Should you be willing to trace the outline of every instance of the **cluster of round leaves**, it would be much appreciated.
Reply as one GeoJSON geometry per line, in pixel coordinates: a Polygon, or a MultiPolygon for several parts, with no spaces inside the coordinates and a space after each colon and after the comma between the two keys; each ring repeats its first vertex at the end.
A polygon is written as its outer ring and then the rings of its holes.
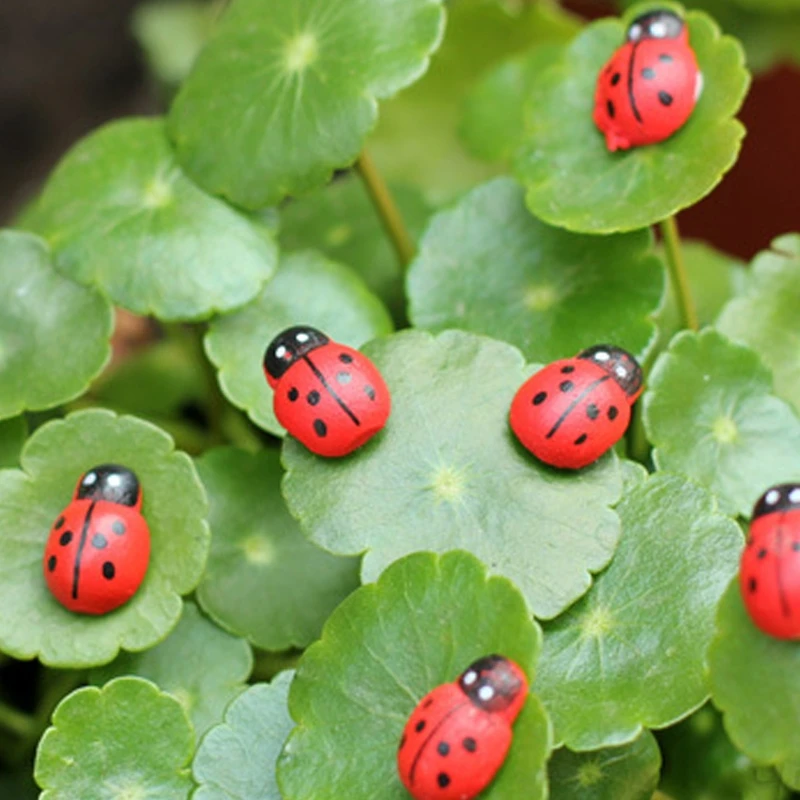
{"type": "MultiPolygon", "coordinates": [[[[0,466],[0,555],[1,651],[59,667],[92,667],[91,684],[64,699],[39,747],[35,775],[47,798],[189,794],[204,800],[405,797],[393,767],[398,735],[418,699],[481,655],[498,651],[521,664],[533,683],[509,759],[484,797],[609,797],[649,798],[658,780],[661,754],[650,730],[669,727],[714,697],[736,746],[798,787],[797,732],[784,715],[800,695],[797,648],[763,638],[747,620],[733,582],[743,538],[738,524],[767,484],[800,474],[800,392],[795,305],[800,236],[783,237],[745,273],[736,262],[699,246],[686,248],[690,279],[709,331],[678,334],[661,255],[646,227],[709,193],[735,159],[743,129],[733,118],[748,86],[740,47],[701,12],[687,14],[691,38],[709,86],[686,130],[660,147],[609,157],[590,119],[594,76],[621,40],[627,18],[593,23],[567,44],[575,23],[555,12],[525,9],[514,26],[477,0],[453,7],[453,38],[429,77],[443,87],[448,65],[471,62],[480,29],[515,30],[511,62],[487,53],[453,94],[467,99],[460,135],[477,157],[513,163],[517,179],[489,179],[434,215],[418,192],[401,193],[401,204],[424,234],[404,282],[353,178],[324,187],[332,170],[352,164],[377,118],[377,102],[420,77],[441,37],[444,11],[440,0],[306,1],[236,0],[202,52],[165,120],[128,120],[101,128],[68,154],[22,222],[30,233],[0,233],[0,466]],[[310,323],[370,355],[392,389],[393,412],[386,430],[348,460],[319,460],[287,437],[281,450],[213,449],[193,463],[164,432],[142,420],[93,409],[43,424],[29,437],[20,412],[50,408],[82,395],[108,361],[112,304],[167,321],[210,321],[204,343],[224,395],[266,433],[281,438],[260,364],[264,343],[290,323],[310,323]],[[580,473],[561,473],[536,462],[509,433],[506,414],[515,389],[544,362],[608,340],[655,364],[642,403],[642,424],[653,449],[653,475],[613,452],[580,473]],[[124,462],[140,475],[153,542],[152,568],[133,602],[99,621],[70,615],[47,594],[40,576],[43,538],[86,467],[106,461],[124,462]],[[294,672],[246,689],[256,647],[270,652],[307,647],[294,672]],[[280,231],[264,205],[312,190],[280,210],[280,231]],[[416,330],[391,333],[405,315],[416,330]],[[500,108],[509,124],[487,124],[500,108]]],[[[157,363],[134,361],[133,382],[155,387],[157,363]]],[[[170,408],[195,396],[187,387],[174,388],[170,408]]],[[[426,107],[424,80],[411,106],[426,107]]],[[[120,397],[113,375],[102,396],[120,397]]]]}

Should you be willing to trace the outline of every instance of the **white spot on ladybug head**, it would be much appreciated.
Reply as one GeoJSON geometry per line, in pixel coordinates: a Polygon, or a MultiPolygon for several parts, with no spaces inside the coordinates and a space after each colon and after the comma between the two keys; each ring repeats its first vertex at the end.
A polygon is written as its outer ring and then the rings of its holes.
{"type": "Polygon", "coordinates": [[[593,357],[595,361],[602,362],[607,362],[610,358],[610,354],[605,351],[597,351],[593,357]]]}
{"type": "Polygon", "coordinates": [[[621,378],[627,377],[628,373],[627,369],[621,365],[617,365],[615,368],[615,373],[621,378]]]}
{"type": "Polygon", "coordinates": [[[114,474],[108,475],[107,482],[108,486],[112,488],[117,488],[122,484],[122,479],[120,475],[114,474]]]}
{"type": "Polygon", "coordinates": [[[635,24],[630,27],[629,35],[631,40],[637,40],[641,37],[642,33],[642,28],[639,24],[635,24]]]}
{"type": "Polygon", "coordinates": [[[476,672],[471,670],[464,675],[463,680],[464,685],[469,686],[475,683],[478,676],[476,672]]]}
{"type": "Polygon", "coordinates": [[[485,685],[480,687],[478,691],[478,695],[481,700],[486,702],[492,699],[495,694],[495,690],[491,686],[485,685]]]}
{"type": "Polygon", "coordinates": [[[286,346],[281,345],[276,349],[275,354],[280,360],[286,356],[288,352],[286,346]]]}
{"type": "Polygon", "coordinates": [[[791,490],[788,496],[789,500],[792,504],[796,504],[800,503],[800,486],[791,490]]]}
{"type": "Polygon", "coordinates": [[[779,501],[780,497],[780,492],[776,489],[772,489],[765,495],[765,502],[769,505],[774,505],[779,501]]]}
{"type": "Polygon", "coordinates": [[[83,486],[90,486],[97,482],[97,475],[93,472],[89,472],[85,477],[83,481],[83,486]]]}
{"type": "Polygon", "coordinates": [[[650,27],[650,34],[655,38],[664,38],[667,34],[667,26],[662,22],[653,22],[650,27]]]}
{"type": "Polygon", "coordinates": [[[296,340],[300,343],[304,343],[308,341],[310,337],[307,333],[301,332],[296,335],[296,340]]]}

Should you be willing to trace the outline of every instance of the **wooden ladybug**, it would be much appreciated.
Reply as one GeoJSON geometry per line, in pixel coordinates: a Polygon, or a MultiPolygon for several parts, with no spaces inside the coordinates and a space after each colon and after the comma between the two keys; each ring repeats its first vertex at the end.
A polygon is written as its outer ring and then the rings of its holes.
{"type": "Polygon", "coordinates": [[[599,75],[595,97],[594,121],[606,138],[608,151],[625,150],[632,147],[657,143],[670,137],[685,124],[692,112],[702,89],[702,78],[695,55],[689,43],[687,26],[680,17],[668,10],[656,10],[639,17],[629,27],[625,44],[616,51],[599,75]]]}
{"type": "Polygon", "coordinates": [[[510,424],[519,441],[539,459],[555,467],[579,469],[595,461],[622,437],[630,421],[630,408],[642,391],[643,371],[633,356],[623,349],[607,345],[597,345],[582,352],[575,358],[553,362],[535,374],[524,383],[515,396],[510,409],[510,424]]]}
{"type": "Polygon", "coordinates": [[[763,494],[754,507],[747,544],[742,556],[740,574],[740,587],[746,609],[757,627],[771,636],[781,639],[800,639],[800,484],[785,484],[772,487],[763,494]]]}
{"type": "Polygon", "coordinates": [[[321,456],[336,457],[347,455],[364,444],[384,426],[389,415],[391,403],[389,390],[377,369],[369,359],[358,351],[330,340],[326,335],[311,327],[299,326],[282,331],[269,345],[265,353],[263,365],[267,380],[274,391],[274,412],[280,424],[311,451],[321,456]]]}
{"type": "Polygon", "coordinates": [[[525,675],[518,665],[498,655],[492,655],[475,661],[455,682],[439,686],[422,699],[408,720],[400,741],[397,757],[398,770],[403,783],[415,800],[468,800],[477,796],[491,781],[504,762],[512,740],[512,724],[524,705],[528,692],[528,683],[525,675]]]}
{"type": "Polygon", "coordinates": [[[131,470],[118,465],[104,464],[89,470],[78,482],[72,501],[57,519],[51,531],[46,545],[43,564],[45,578],[50,591],[63,606],[74,612],[97,615],[107,613],[126,603],[135,594],[147,571],[150,552],[150,536],[148,526],[141,513],[142,494],[137,477],[131,470]]]}

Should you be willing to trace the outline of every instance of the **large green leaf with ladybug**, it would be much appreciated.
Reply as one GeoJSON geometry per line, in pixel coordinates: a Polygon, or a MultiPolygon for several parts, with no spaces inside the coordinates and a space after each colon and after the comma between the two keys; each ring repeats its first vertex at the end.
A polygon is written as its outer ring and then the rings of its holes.
{"type": "MultiPolygon", "coordinates": [[[[634,6],[622,20],[604,19],[591,24],[568,46],[554,64],[539,74],[528,95],[527,135],[517,154],[514,173],[527,189],[527,204],[534,214],[551,224],[586,233],[607,233],[637,229],[659,221],[697,202],[714,188],[735,162],[745,132],[743,126],[733,118],[742,104],[749,82],[741,46],[732,37],[722,36],[715,22],[703,12],[691,11],[686,16],[690,39],[703,75],[704,89],[687,124],[665,142],[611,154],[592,119],[597,75],[624,40],[628,22],[655,5],[651,3],[634,6]]],[[[681,8],[674,3],[658,3],[659,7],[681,8]]]]}

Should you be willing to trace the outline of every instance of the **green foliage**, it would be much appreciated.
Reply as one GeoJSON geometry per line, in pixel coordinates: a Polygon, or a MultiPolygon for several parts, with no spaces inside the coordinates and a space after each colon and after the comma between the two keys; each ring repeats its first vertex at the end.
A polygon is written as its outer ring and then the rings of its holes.
{"type": "MultiPolygon", "coordinates": [[[[730,37],[722,36],[713,20],[698,11],[686,15],[692,44],[704,77],[704,90],[690,119],[678,133],[658,146],[640,147],[621,153],[609,153],[592,117],[597,76],[608,59],[624,41],[625,21],[605,19],[588,26],[549,68],[541,72],[529,91],[527,137],[516,158],[515,173],[527,189],[527,202],[532,212],[546,222],[580,232],[605,233],[631,230],[653,224],[693,204],[710,192],[735,162],[745,130],[734,118],[744,98],[749,82],[740,45],[730,37]]],[[[640,5],[628,11],[628,20],[643,11],[640,5]]]]}
{"type": "MultiPolygon", "coordinates": [[[[343,797],[359,800],[376,797],[399,800],[408,796],[397,775],[395,764],[398,742],[408,717],[425,694],[440,684],[452,681],[477,658],[496,652],[512,659],[531,677],[540,646],[540,631],[530,618],[524,599],[507,579],[487,577],[484,567],[473,557],[460,551],[439,556],[419,552],[395,563],[373,584],[360,588],[332,614],[319,641],[304,653],[290,692],[289,710],[297,726],[290,736],[278,765],[278,782],[285,800],[337,800],[343,797]]],[[[504,768],[482,797],[488,800],[522,796],[535,800],[547,797],[545,761],[550,751],[550,725],[535,695],[531,694],[516,724],[512,749],[504,768]]]]}
{"type": "Polygon", "coordinates": [[[240,306],[255,296],[274,271],[277,263],[276,247],[268,231],[224,203],[203,193],[183,174],[165,136],[163,121],[155,119],[139,119],[114,122],[89,135],[69,152],[49,180],[26,224],[48,239],[58,270],[80,283],[97,287],[118,305],[140,314],[153,314],[164,320],[197,319],[240,306]]]}
{"type": "Polygon", "coordinates": [[[301,323],[314,325],[338,341],[356,347],[373,338],[390,332],[393,325],[385,308],[352,271],[313,252],[309,251],[286,256],[275,278],[255,300],[235,313],[218,317],[211,325],[205,342],[209,357],[219,370],[219,379],[222,390],[232,403],[245,410],[255,423],[269,432],[279,436],[285,433],[273,413],[273,393],[266,381],[263,370],[264,351],[272,339],[285,328],[301,323]]]}
{"type": "Polygon", "coordinates": [[[246,642],[226,633],[204,618],[193,603],[186,602],[179,623],[165,641],[144,653],[122,654],[111,664],[93,671],[90,677],[93,684],[100,685],[117,676],[136,675],[152,681],[180,701],[193,723],[197,738],[201,737],[207,729],[221,721],[226,705],[245,689],[245,682],[252,671],[253,661],[251,649],[246,642]]]}
{"type": "Polygon", "coordinates": [[[508,178],[499,178],[472,191],[452,208],[435,215],[421,243],[419,254],[409,269],[408,286],[411,322],[418,327],[436,330],[459,328],[509,341],[521,349],[527,359],[545,362],[574,355],[590,344],[609,342],[643,356],[657,337],[652,316],[662,303],[666,284],[663,266],[651,252],[651,238],[646,231],[600,239],[553,228],[537,220],[526,210],[522,188],[508,178]]]}
{"type": "Polygon", "coordinates": [[[72,667],[102,664],[114,659],[120,648],[135,651],[147,649],[165,638],[178,621],[182,607],[181,595],[194,590],[204,569],[209,543],[205,494],[189,457],[173,450],[173,440],[157,428],[132,417],[118,417],[107,411],[89,410],[44,425],[28,440],[22,453],[20,470],[0,470],[0,562],[3,566],[3,579],[0,583],[0,649],[22,659],[37,657],[52,666],[72,667]],[[114,613],[98,617],[74,614],[60,605],[49,592],[42,576],[43,549],[52,525],[71,499],[78,479],[91,467],[105,463],[120,463],[132,469],[139,478],[144,499],[143,510],[151,535],[151,556],[147,576],[133,599],[114,613]]]}
{"type": "Polygon", "coordinates": [[[446,332],[436,337],[420,332],[405,332],[372,344],[364,350],[380,369],[392,393],[392,414],[385,429],[352,457],[339,460],[317,458],[291,438],[284,441],[283,458],[287,471],[283,489],[290,509],[312,540],[335,553],[352,554],[364,552],[363,578],[370,581],[396,559],[416,550],[466,549],[518,585],[537,616],[554,617],[589,588],[592,573],[606,565],[614,550],[619,533],[619,520],[608,507],[618,500],[622,486],[619,465],[612,453],[590,468],[577,473],[560,472],[540,463],[518,444],[507,423],[508,408],[517,388],[531,372],[516,349],[500,342],[459,332],[446,332]],[[380,497],[380,502],[365,504],[364,497],[380,497]]]}
{"type": "Polygon", "coordinates": [[[748,516],[756,499],[771,485],[800,474],[800,423],[790,407],[772,394],[770,374],[752,350],[732,343],[711,328],[699,334],[680,333],[655,364],[644,399],[644,424],[654,448],[653,459],[659,469],[684,473],[716,493],[723,511],[748,516]]]}
{"type": "Polygon", "coordinates": [[[784,783],[800,791],[800,728],[797,724],[800,714],[800,649],[796,641],[781,641],[768,636],[756,628],[745,611],[738,584],[736,580],[731,583],[720,604],[717,620],[717,632],[709,653],[709,663],[714,704],[723,712],[725,728],[734,744],[757,763],[776,766],[784,783]]]}
{"type": "Polygon", "coordinates": [[[661,757],[657,742],[651,733],[645,731],[630,744],[576,754],[565,747],[555,751],[549,763],[549,779],[551,796],[560,800],[650,800],[658,783],[661,757]]]}
{"type": "Polygon", "coordinates": [[[21,416],[0,422],[0,469],[18,466],[19,457],[27,435],[27,424],[25,418],[21,416]]]}
{"type": "Polygon", "coordinates": [[[193,732],[185,712],[177,700],[159,691],[157,686],[140,678],[128,677],[112,681],[102,688],[83,688],[66,697],[53,714],[53,723],[41,740],[36,758],[35,779],[42,789],[41,800],[104,800],[108,798],[139,798],[156,796],[161,800],[185,800],[191,786],[188,765],[193,749],[193,732]]]}
{"type": "Polygon", "coordinates": [[[53,271],[48,247],[39,238],[20,232],[0,230],[0,405],[0,419],[14,416],[27,409],[35,410],[49,408],[82,394],[104,366],[110,355],[109,340],[112,328],[112,313],[109,304],[94,291],[77,286],[53,271]]]}
{"type": "Polygon", "coordinates": [[[326,183],[334,169],[354,163],[366,136],[377,122],[377,99],[389,97],[419,77],[426,70],[429,56],[439,44],[445,23],[441,0],[340,0],[334,7],[326,0],[238,0],[228,10],[172,105],[170,126],[181,162],[193,178],[209,191],[250,209],[260,208],[326,183]],[[225,97],[225,113],[219,113],[219,99],[225,97]]]}
{"type": "Polygon", "coordinates": [[[251,687],[229,706],[223,723],[212,729],[198,748],[193,764],[193,775],[200,787],[192,796],[192,800],[282,800],[275,776],[275,766],[283,744],[294,726],[287,707],[289,688],[294,672],[282,672],[269,684],[257,684],[251,687]]]}
{"type": "Polygon", "coordinates": [[[266,650],[282,650],[292,646],[305,647],[318,637],[323,623],[335,606],[359,585],[360,559],[333,556],[307,541],[286,508],[280,493],[281,469],[277,451],[268,451],[253,455],[230,448],[208,451],[198,463],[198,470],[209,494],[211,511],[209,519],[213,536],[207,570],[197,592],[201,605],[217,623],[266,650]]]}

